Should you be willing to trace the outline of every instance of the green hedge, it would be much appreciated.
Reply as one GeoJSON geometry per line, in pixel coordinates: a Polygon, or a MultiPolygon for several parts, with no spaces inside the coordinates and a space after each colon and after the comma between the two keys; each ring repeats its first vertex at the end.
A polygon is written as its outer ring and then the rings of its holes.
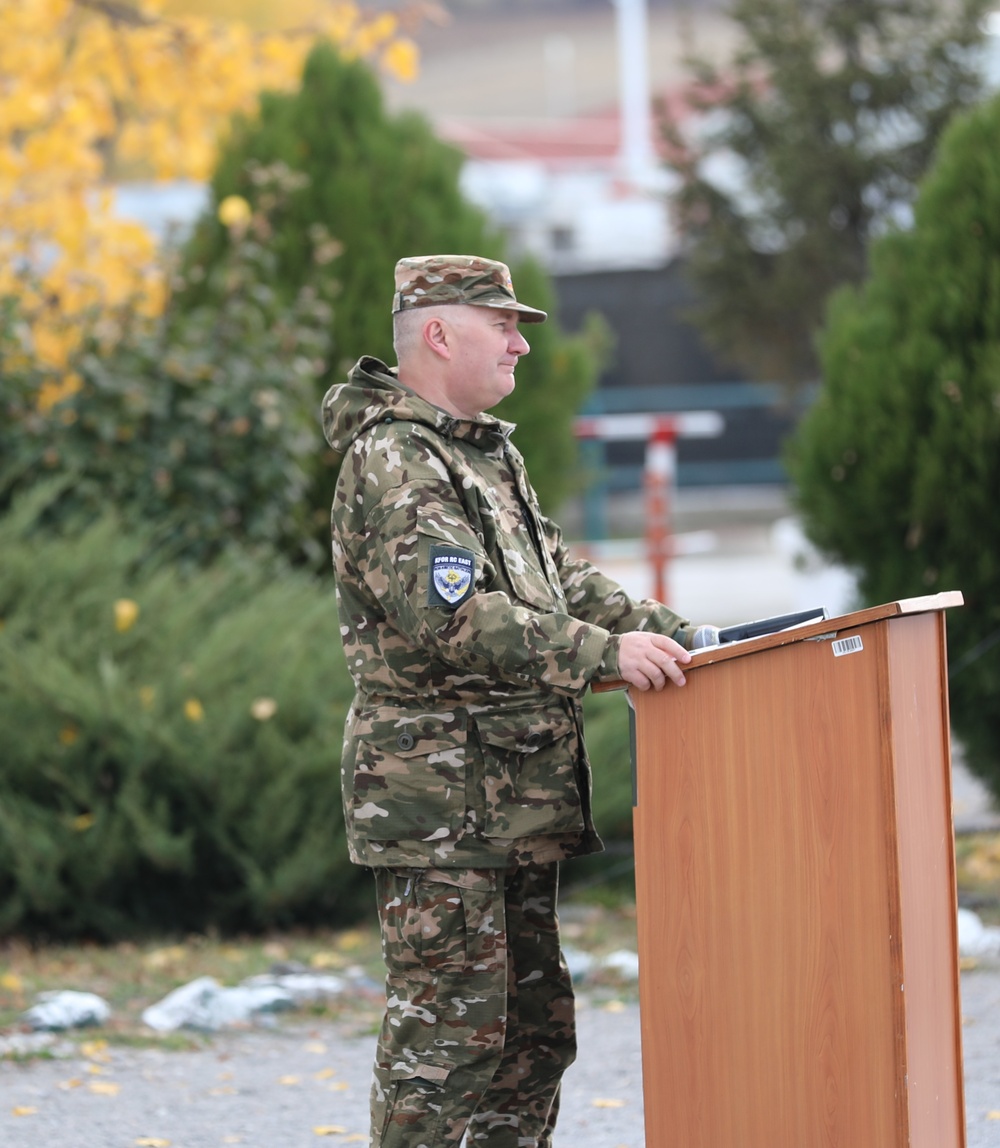
{"type": "MultiPolygon", "coordinates": [[[[181,568],[151,554],[148,536],[125,533],[113,513],[74,535],[57,536],[32,529],[54,490],[38,488],[0,521],[0,935],[113,938],[198,931],[256,931],[278,926],[345,925],[370,908],[370,878],[348,861],[338,794],[342,728],[352,691],[338,632],[332,581],[233,551],[205,570],[181,568]]],[[[631,787],[624,697],[588,698],[588,738],[595,760],[597,817],[604,835],[629,835],[631,787]]]]}
{"type": "Polygon", "coordinates": [[[0,522],[0,747],[0,933],[109,938],[134,933],[248,929],[349,918],[368,891],[363,873],[347,862],[339,800],[339,765],[343,722],[352,691],[341,652],[332,587],[274,565],[230,554],[209,570],[181,574],[170,564],[145,560],[143,538],[125,535],[110,514],[75,538],[30,533],[39,506],[23,502],[0,522]]]}

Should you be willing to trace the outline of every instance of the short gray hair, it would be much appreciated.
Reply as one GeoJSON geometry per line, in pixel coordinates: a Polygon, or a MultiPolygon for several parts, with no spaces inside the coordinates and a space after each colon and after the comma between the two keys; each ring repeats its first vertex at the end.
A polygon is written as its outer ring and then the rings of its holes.
{"type": "Polygon", "coordinates": [[[443,318],[446,312],[454,312],[461,309],[453,305],[437,305],[432,307],[414,308],[398,311],[393,314],[393,345],[397,363],[412,353],[419,341],[424,324],[431,318],[443,318]]]}

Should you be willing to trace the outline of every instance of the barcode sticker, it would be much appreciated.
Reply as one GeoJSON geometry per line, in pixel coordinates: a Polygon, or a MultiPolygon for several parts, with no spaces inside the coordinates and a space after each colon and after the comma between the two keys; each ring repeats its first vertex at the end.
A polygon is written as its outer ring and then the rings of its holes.
{"type": "Polygon", "coordinates": [[[859,652],[863,650],[863,643],[860,636],[855,635],[846,638],[833,641],[832,646],[833,652],[835,656],[842,656],[853,653],[859,652]]]}

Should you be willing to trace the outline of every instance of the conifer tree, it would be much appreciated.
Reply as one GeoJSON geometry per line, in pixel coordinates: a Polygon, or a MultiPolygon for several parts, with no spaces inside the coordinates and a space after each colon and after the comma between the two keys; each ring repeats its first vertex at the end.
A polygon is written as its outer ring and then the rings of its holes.
{"type": "Polygon", "coordinates": [[[861,289],[844,288],[832,301],[820,349],[824,380],[822,393],[798,432],[790,464],[808,533],[824,552],[858,571],[860,592],[867,604],[950,589],[963,591],[966,607],[948,613],[952,718],[972,766],[1000,797],[1000,461],[1000,98],[957,119],[942,141],[939,157],[920,189],[912,230],[882,237],[873,245],[871,277],[861,289]]]}
{"type": "MultiPolygon", "coordinates": [[[[495,256],[500,249],[500,238],[490,233],[483,215],[462,196],[459,187],[460,154],[434,136],[427,122],[415,114],[388,115],[375,75],[363,61],[344,59],[331,44],[321,43],[308,55],[300,88],[292,93],[267,92],[262,95],[257,116],[237,119],[210,183],[216,202],[237,194],[254,206],[261,195],[255,180],[256,166],[283,163],[303,176],[302,184],[274,219],[270,244],[277,258],[277,289],[292,299],[305,281],[314,277],[317,228],[328,232],[325,271],[338,285],[333,328],[336,362],[331,363],[331,379],[366,353],[393,361],[389,304],[394,264],[400,256],[438,251],[472,251],[495,256]]],[[[187,252],[190,267],[212,265],[220,259],[231,238],[213,208],[204,214],[187,252]]],[[[196,299],[201,293],[197,283],[188,292],[196,299]]]]}
{"type": "Polygon", "coordinates": [[[716,350],[754,379],[794,384],[816,380],[815,336],[828,295],[837,285],[862,281],[870,238],[907,215],[914,190],[951,115],[979,99],[983,13],[992,0],[959,0],[946,6],[935,0],[735,0],[730,13],[742,32],[745,45],[729,71],[699,65],[699,101],[715,110],[700,141],[682,140],[676,126],[672,131],[682,186],[675,203],[689,244],[690,270],[701,299],[697,320],[716,350]]]}
{"type": "MultiPolygon", "coordinates": [[[[459,184],[462,155],[435,137],[428,123],[417,114],[388,115],[375,77],[365,62],[344,59],[330,44],[319,44],[307,60],[300,89],[294,93],[264,93],[257,117],[237,120],[212,181],[213,198],[219,205],[236,196],[258,207],[257,171],[281,162],[302,176],[301,186],[279,210],[269,214],[274,226],[269,242],[276,259],[276,289],[292,299],[306,281],[331,283],[333,308],[333,353],[317,388],[317,398],[364,353],[394,363],[390,306],[394,266],[399,257],[442,252],[474,253],[504,260],[503,240],[477,208],[464,198],[459,184]]],[[[522,391],[529,377],[543,387],[546,424],[540,435],[523,426],[517,435],[544,506],[553,510],[570,481],[573,447],[569,424],[601,368],[595,327],[577,338],[560,334],[554,316],[541,335],[530,331],[533,350],[518,372],[520,394],[501,412],[516,421],[535,406],[522,391]]],[[[186,250],[187,306],[205,302],[210,290],[206,269],[221,260],[232,237],[214,206],[204,214],[186,250]]],[[[310,499],[316,533],[326,552],[333,479],[317,444],[317,471],[310,499]]],[[[519,294],[535,304],[543,292],[550,303],[552,294],[539,268],[530,265],[512,268],[519,294]]]]}

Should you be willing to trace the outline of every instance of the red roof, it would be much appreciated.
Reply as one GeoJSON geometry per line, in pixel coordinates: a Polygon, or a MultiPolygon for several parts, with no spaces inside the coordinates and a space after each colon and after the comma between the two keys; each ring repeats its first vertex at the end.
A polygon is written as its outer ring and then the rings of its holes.
{"type": "MultiPolygon", "coordinates": [[[[440,118],[436,123],[437,133],[472,159],[499,162],[536,162],[552,168],[587,167],[614,167],[618,161],[621,148],[621,120],[617,107],[573,118],[551,118],[470,120],[454,117],[440,118]]],[[[653,102],[654,150],[662,159],[670,154],[670,147],[655,128],[656,123],[666,117],[678,124],[698,113],[690,85],[665,91],[653,102]]],[[[697,94],[702,101],[710,99],[710,94],[702,90],[697,94]]]]}

